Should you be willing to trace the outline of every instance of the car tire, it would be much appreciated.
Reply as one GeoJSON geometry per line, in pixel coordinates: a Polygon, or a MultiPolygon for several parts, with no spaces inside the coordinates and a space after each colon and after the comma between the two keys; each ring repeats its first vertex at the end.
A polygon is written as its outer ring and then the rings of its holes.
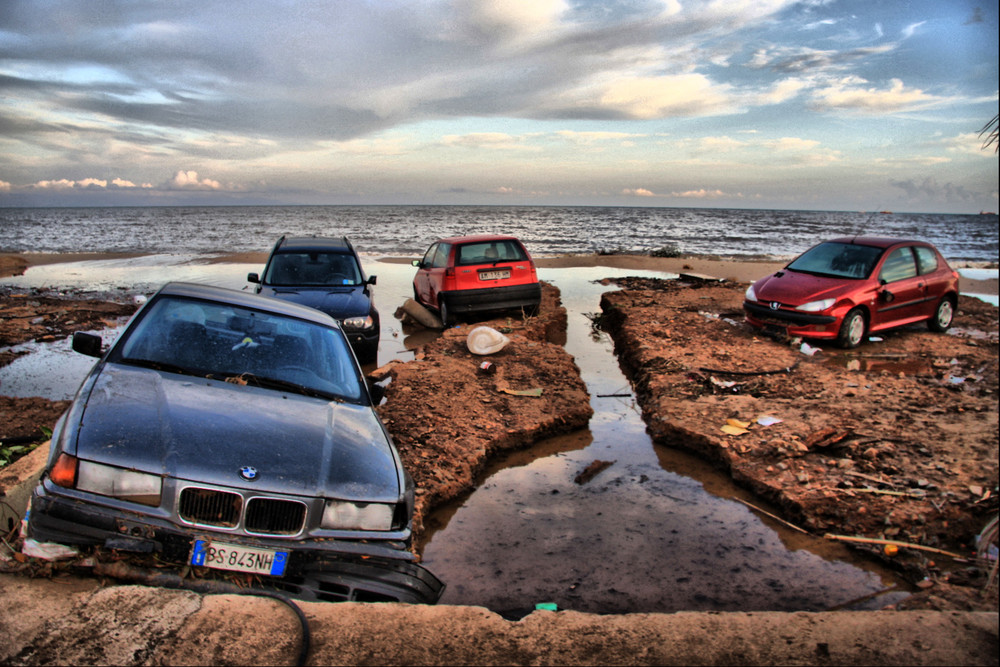
{"type": "Polygon", "coordinates": [[[851,349],[856,347],[865,339],[867,331],[867,322],[865,314],[862,308],[855,308],[848,312],[844,318],[837,336],[837,343],[839,347],[846,349],[851,349]]]}
{"type": "Polygon", "coordinates": [[[451,323],[451,315],[449,311],[448,303],[446,297],[440,295],[438,309],[440,318],[443,325],[447,328],[451,323]]]}
{"type": "Polygon", "coordinates": [[[936,308],[933,316],[927,322],[928,329],[934,332],[943,333],[949,329],[953,321],[955,312],[955,304],[950,296],[946,296],[941,299],[936,308]]]}

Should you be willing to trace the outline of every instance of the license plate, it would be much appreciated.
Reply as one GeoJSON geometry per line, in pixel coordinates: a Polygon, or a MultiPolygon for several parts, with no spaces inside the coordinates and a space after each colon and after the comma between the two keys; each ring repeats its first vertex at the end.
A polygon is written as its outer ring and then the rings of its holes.
{"type": "Polygon", "coordinates": [[[221,542],[212,542],[196,539],[191,557],[191,564],[216,569],[279,576],[283,576],[287,565],[288,552],[262,548],[249,547],[221,542]]]}
{"type": "Polygon", "coordinates": [[[483,271],[479,272],[479,280],[492,280],[509,279],[511,274],[509,270],[496,270],[494,271],[483,271]]]}

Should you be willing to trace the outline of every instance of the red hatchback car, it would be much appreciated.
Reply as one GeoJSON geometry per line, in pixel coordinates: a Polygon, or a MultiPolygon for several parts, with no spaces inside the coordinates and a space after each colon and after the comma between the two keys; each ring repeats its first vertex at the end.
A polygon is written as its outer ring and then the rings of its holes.
{"type": "Polygon", "coordinates": [[[414,299],[420,303],[438,312],[443,323],[449,326],[456,314],[521,308],[531,314],[536,313],[540,303],[541,290],[535,266],[527,250],[517,238],[510,236],[488,235],[443,238],[430,246],[422,260],[412,262],[418,269],[413,281],[414,299]]]}
{"type": "Polygon", "coordinates": [[[870,333],[926,320],[931,331],[944,332],[951,326],[957,304],[959,276],[931,244],[914,240],[872,237],[844,237],[821,243],[809,249],[779,271],[756,282],[747,289],[744,304],[746,320],[755,327],[782,331],[791,336],[833,340],[843,348],[854,348],[870,333]]]}

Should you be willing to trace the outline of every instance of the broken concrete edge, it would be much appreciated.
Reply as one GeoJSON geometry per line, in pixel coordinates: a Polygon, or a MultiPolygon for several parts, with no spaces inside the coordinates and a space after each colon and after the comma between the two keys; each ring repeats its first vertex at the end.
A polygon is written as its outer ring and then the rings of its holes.
{"type": "Polygon", "coordinates": [[[721,664],[744,665],[814,664],[863,665],[996,665],[998,649],[998,615],[994,612],[729,612],[725,613],[687,612],[604,616],[570,611],[536,611],[514,622],[481,607],[431,606],[390,603],[296,603],[304,616],[298,616],[283,603],[269,598],[126,586],[98,588],[96,583],[67,590],[67,584],[0,575],[0,629],[6,640],[0,647],[0,664],[227,664],[266,665],[293,664],[305,649],[308,664],[721,664]]]}
{"type": "Polygon", "coordinates": [[[49,453],[51,443],[48,441],[36,447],[33,451],[9,465],[0,469],[0,499],[9,509],[4,509],[15,513],[19,519],[23,518],[32,492],[43,472],[49,453]]]}

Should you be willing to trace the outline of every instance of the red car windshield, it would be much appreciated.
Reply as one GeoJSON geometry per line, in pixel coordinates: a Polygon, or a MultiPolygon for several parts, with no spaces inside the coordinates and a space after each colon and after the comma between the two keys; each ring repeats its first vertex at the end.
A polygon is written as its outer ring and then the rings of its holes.
{"type": "Polygon", "coordinates": [[[821,276],[855,279],[869,278],[884,249],[876,247],[836,242],[825,242],[810,249],[797,258],[786,267],[789,270],[821,276]]]}
{"type": "Polygon", "coordinates": [[[527,259],[524,251],[519,243],[514,240],[492,240],[488,241],[465,244],[457,247],[455,265],[463,266],[513,261],[522,261],[527,259]]]}

